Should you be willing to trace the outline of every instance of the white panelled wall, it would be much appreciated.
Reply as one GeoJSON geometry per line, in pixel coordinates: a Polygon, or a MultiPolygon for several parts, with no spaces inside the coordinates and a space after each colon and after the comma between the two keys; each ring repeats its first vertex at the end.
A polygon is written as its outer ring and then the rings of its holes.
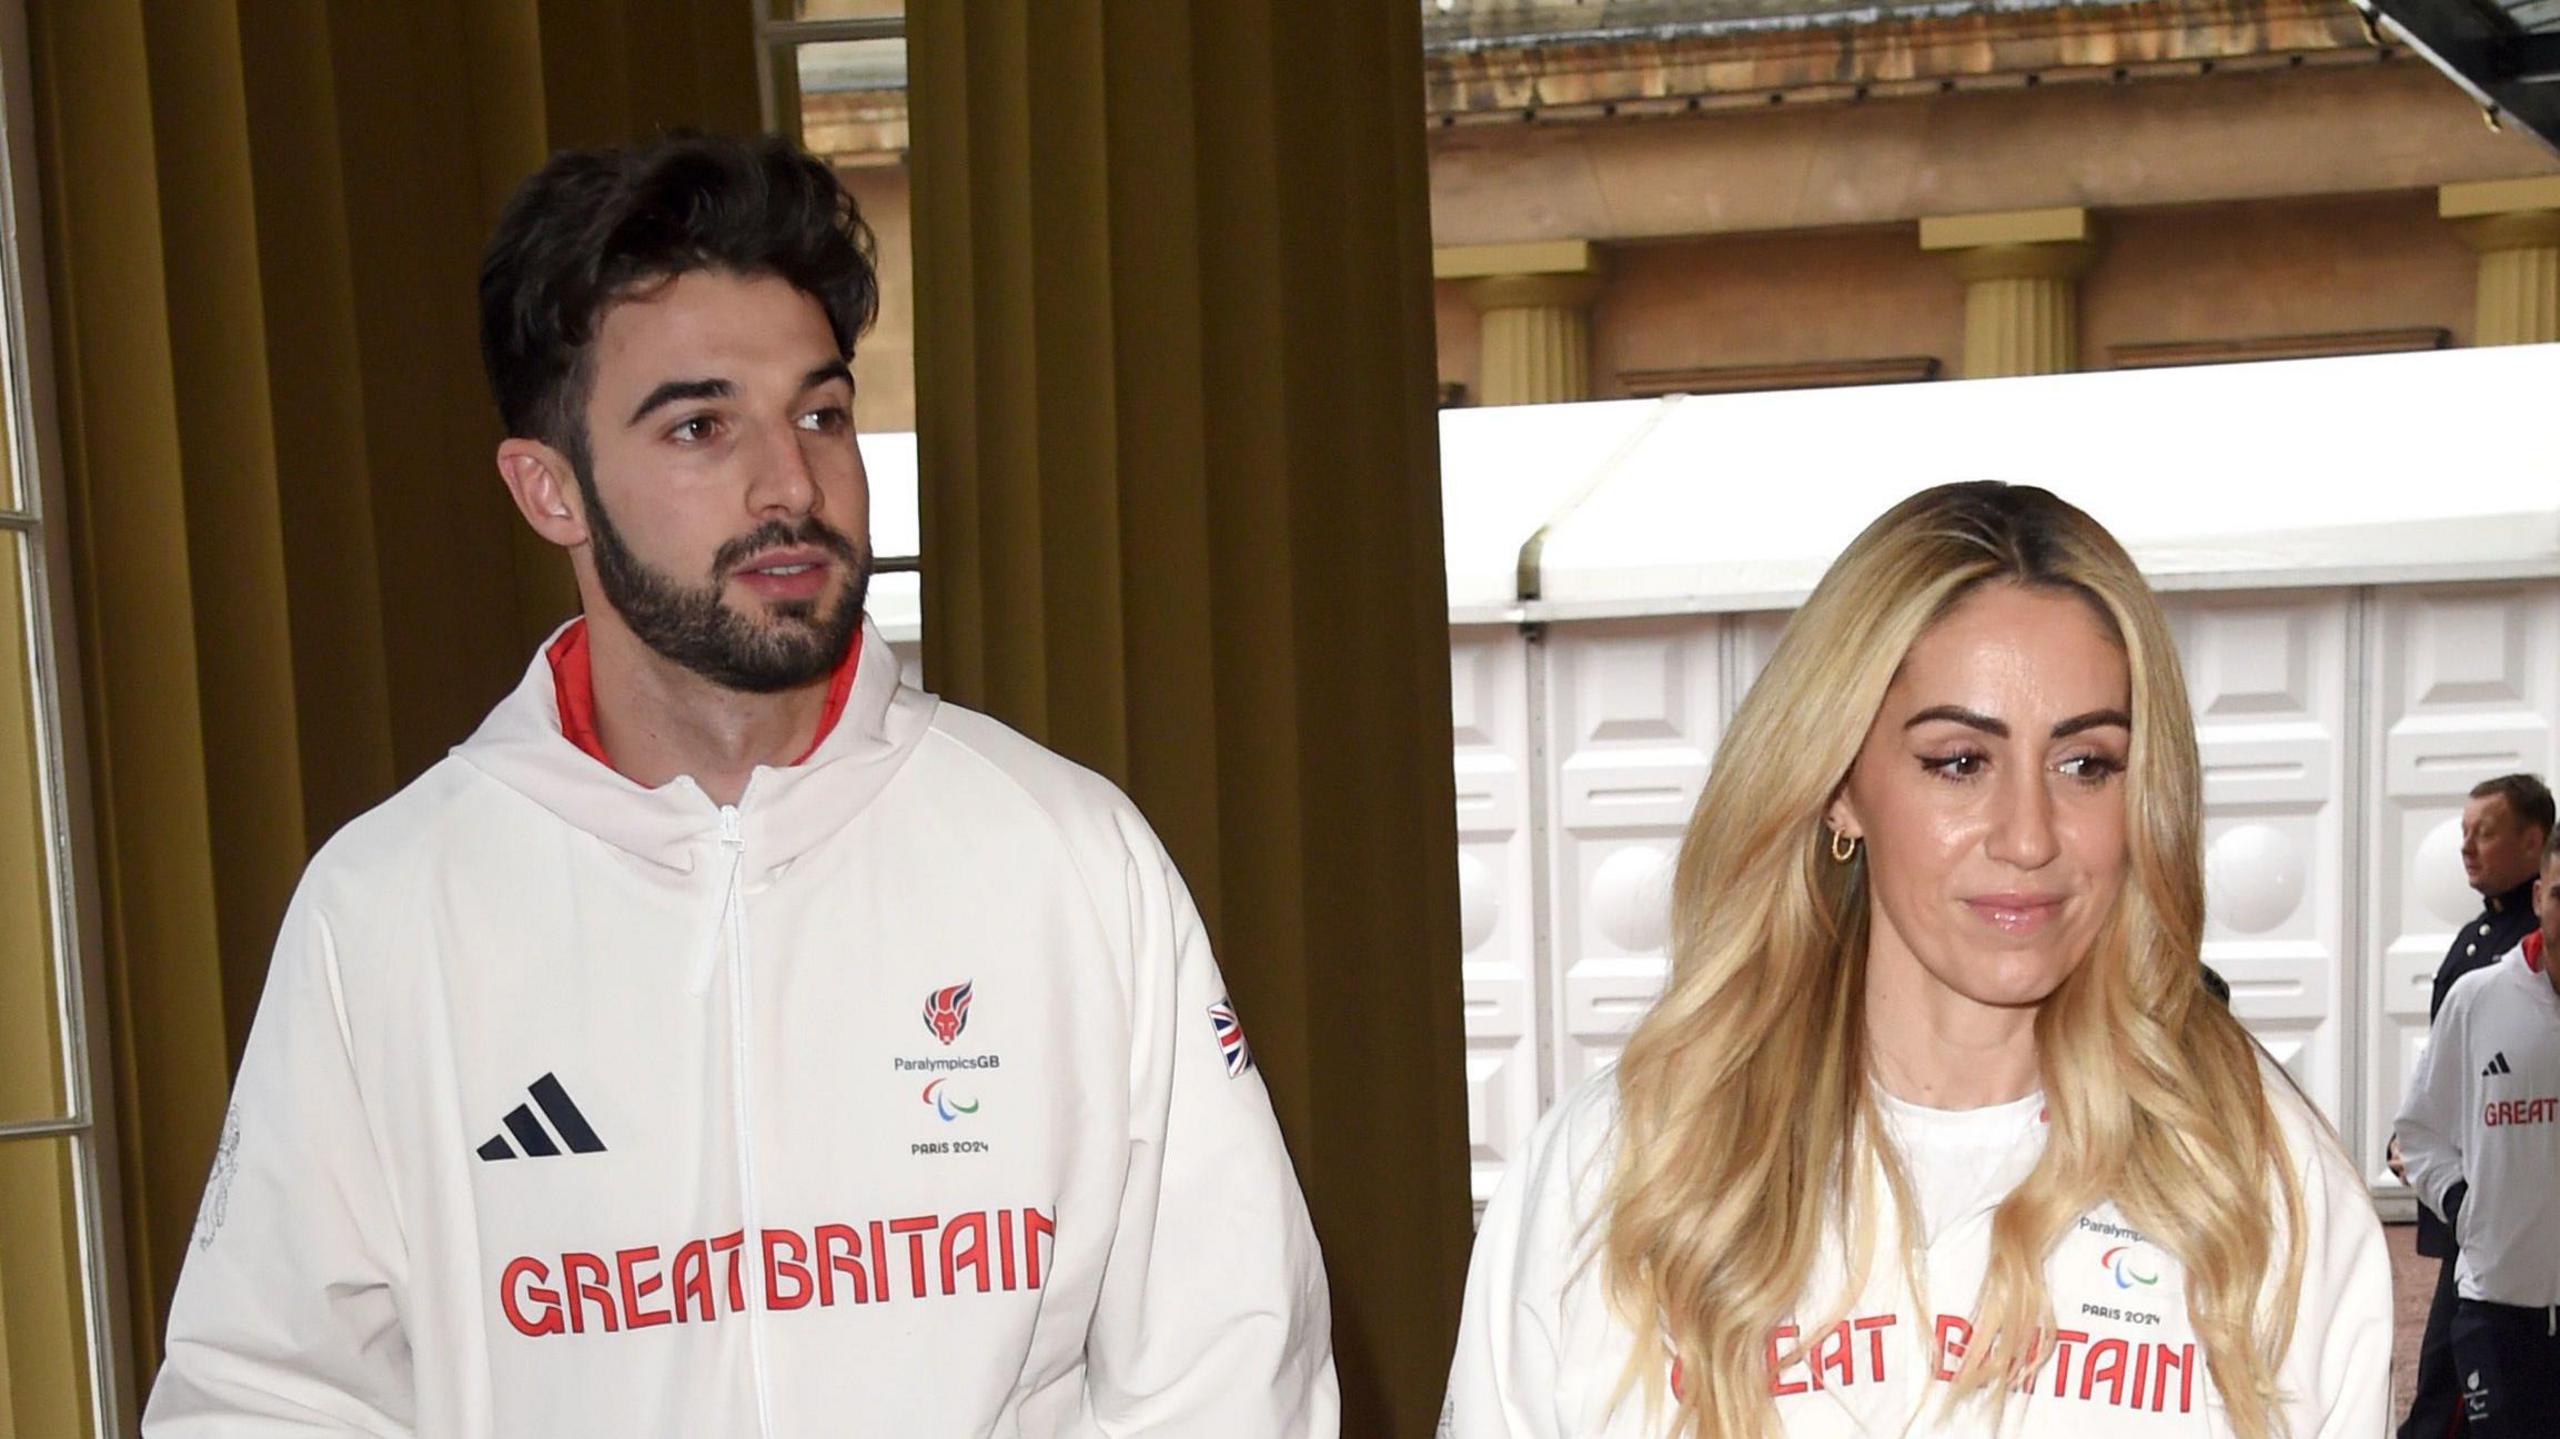
{"type": "MultiPolygon", "coordinates": [[[[2424,1044],[2429,980],[2456,927],[2479,907],[2459,866],[2458,813],[2477,781],[2520,768],[2549,776],[2560,703],[2560,580],[2509,583],[2172,593],[2164,596],[2184,659],[2205,772],[2208,921],[2204,957],[2232,983],[2235,1011],[2338,1127],[2388,1207],[2406,1200],[2381,1163],[2399,1093],[2424,1044]]],[[[1474,1192],[1481,1204],[1545,1107],[1613,1055],[1664,979],[1669,868],[1726,721],[1774,645],[1784,614],[1741,613],[1453,627],[1453,686],[1474,1192]]]]}

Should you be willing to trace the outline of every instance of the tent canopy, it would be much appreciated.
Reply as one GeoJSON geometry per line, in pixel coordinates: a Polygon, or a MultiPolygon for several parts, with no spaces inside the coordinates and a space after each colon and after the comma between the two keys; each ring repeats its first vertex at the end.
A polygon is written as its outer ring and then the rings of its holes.
{"type": "MultiPolygon", "coordinates": [[[[1524,621],[1782,608],[1799,602],[1846,543],[1894,502],[1931,484],[1985,478],[2042,485],[2081,505],[2116,534],[2159,587],[2229,589],[2560,576],[2560,452],[2522,419],[2560,402],[2560,344],[1954,382],[1444,411],[1440,422],[1445,537],[1452,622],[1524,621]]],[[[914,437],[876,434],[863,440],[872,475],[875,550],[883,556],[915,552],[914,437]]],[[[888,575],[875,584],[875,613],[894,634],[915,632],[914,578],[888,575]]]]}

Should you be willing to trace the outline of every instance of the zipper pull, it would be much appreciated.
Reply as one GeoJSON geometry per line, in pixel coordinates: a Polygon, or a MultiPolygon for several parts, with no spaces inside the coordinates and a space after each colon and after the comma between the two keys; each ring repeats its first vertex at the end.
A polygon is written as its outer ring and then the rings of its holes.
{"type": "Polygon", "coordinates": [[[743,849],[742,815],[735,805],[725,805],[720,808],[720,844],[735,851],[743,849]]]}

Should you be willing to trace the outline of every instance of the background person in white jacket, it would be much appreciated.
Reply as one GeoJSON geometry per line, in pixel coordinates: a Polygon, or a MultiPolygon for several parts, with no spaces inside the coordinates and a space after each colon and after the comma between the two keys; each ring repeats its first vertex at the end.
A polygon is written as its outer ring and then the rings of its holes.
{"type": "Polygon", "coordinates": [[[2424,1201],[2453,1225],[2459,1242],[2451,1335],[2467,1433],[2489,1439],[2560,1436],[2560,980],[2551,962],[2560,952],[2560,843],[2546,845],[2531,899],[2540,925],[2494,963],[2460,977],[2448,994],[2395,1123],[2406,1177],[2424,1201]]]}
{"type": "Polygon", "coordinates": [[[585,605],[465,746],[328,844],[296,893],[248,1046],[143,1428],[154,1439],[336,1434],[623,1439],[643,1435],[1331,1439],[1339,1425],[1320,1258],[1259,1076],[1182,883],[1144,822],[1111,786],[996,725],[910,689],[863,614],[868,506],[846,361],[875,304],[867,234],[828,168],[778,141],[678,140],[556,157],[509,205],[481,277],[483,345],[508,434],[496,462],[527,523],[568,552],[585,605]]]}
{"type": "Polygon", "coordinates": [[[2201,983],[2200,775],[2188,702],[2162,610],[2124,551],[2088,517],[2040,489],[1979,484],[1941,487],[1905,500],[1854,540],[1796,615],[1734,720],[1688,831],[1674,879],[1672,979],[1613,1071],[1596,1076],[1546,1120],[1487,1211],[1472,1264],[1445,1428],[1458,1439],[2067,1434],[2077,1439],[2223,1435],[2372,1439],[2385,1426],[2390,1342],[2387,1258],[2366,1192],[2323,1122],[2201,983]]]}

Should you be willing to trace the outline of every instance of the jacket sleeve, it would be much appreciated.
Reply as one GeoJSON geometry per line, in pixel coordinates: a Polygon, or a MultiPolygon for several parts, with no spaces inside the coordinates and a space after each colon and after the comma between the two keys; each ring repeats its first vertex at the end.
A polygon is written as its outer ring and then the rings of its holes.
{"type": "MultiPolygon", "coordinates": [[[[2390,1262],[2379,1221],[2362,1180],[2322,1127],[2295,1140],[2310,1156],[2300,1172],[2305,1238],[2302,1286],[2293,1309],[2297,1329],[2277,1379],[2294,1439],[2363,1439],[2388,1433],[2393,1332],[2390,1262]]],[[[2320,1122],[2305,1113],[2308,1127],[2320,1122]]]]}
{"type": "Polygon", "coordinates": [[[1336,1439],[1340,1421],[1326,1282],[1311,1222],[1260,1075],[1253,1064],[1196,909],[1152,833],[1132,834],[1128,876],[1133,951],[1130,1149],[1125,1193],[1087,1347],[1089,1398],[1096,1433],[1116,1439],[1187,1439],[1211,1433],[1238,1439],[1336,1439]]]}
{"type": "Polygon", "coordinates": [[[2469,1076],[2465,1058],[2470,1015],[2478,984],[2458,986],[2431,1027],[2427,1047],[2405,1093],[2395,1126],[2407,1179],[2423,1203],[2450,1222],[2457,1203],[2448,1196],[2464,1180],[2463,1117],[2467,1109],[2465,1093],[2469,1076]]]}
{"type": "Polygon", "coordinates": [[[142,1424],[144,1439],[265,1439],[318,1435],[409,1436],[415,1431],[411,1357],[399,1306],[405,1249],[376,1144],[357,1091],[331,936],[305,891],[288,915],[250,1037],[169,1320],[165,1357],[142,1424]]]}

